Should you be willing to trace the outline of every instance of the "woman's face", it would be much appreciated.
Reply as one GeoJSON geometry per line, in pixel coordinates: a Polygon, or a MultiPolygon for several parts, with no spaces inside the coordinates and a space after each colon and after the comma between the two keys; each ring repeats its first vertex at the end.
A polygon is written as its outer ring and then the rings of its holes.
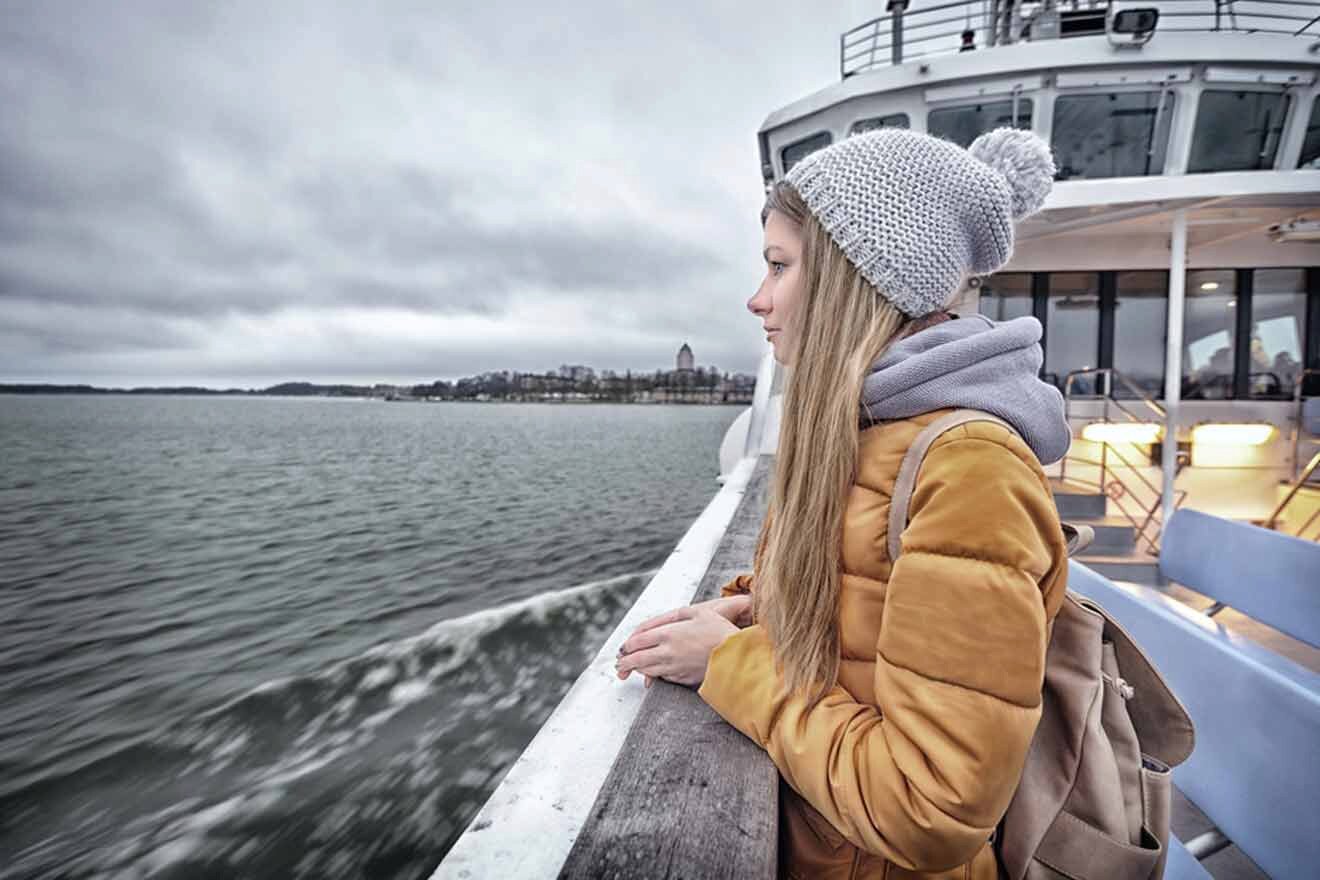
{"type": "Polygon", "coordinates": [[[794,341],[794,317],[802,295],[802,242],[800,228],[779,211],[770,210],[764,226],[764,247],[763,254],[766,264],[766,274],[756,293],[747,303],[748,309],[761,320],[777,361],[789,367],[794,341]]]}

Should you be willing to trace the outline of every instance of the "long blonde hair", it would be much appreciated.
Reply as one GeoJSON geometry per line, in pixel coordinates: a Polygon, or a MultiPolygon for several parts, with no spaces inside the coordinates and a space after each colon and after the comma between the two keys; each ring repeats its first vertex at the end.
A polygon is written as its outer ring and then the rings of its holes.
{"type": "Polygon", "coordinates": [[[781,181],[770,188],[762,215],[763,225],[771,210],[779,211],[801,229],[803,249],[803,288],[797,305],[791,369],[787,371],[778,449],[769,504],[755,558],[754,617],[766,627],[790,691],[803,690],[814,705],[836,682],[840,663],[838,620],[844,510],[857,467],[862,384],[870,366],[904,330],[909,320],[859,274],[791,186],[781,181]]]}

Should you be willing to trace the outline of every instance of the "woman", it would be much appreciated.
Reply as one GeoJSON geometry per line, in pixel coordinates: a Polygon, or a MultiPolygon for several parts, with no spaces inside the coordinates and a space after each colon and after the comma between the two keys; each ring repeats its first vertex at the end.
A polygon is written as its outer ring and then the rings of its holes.
{"type": "Polygon", "coordinates": [[[1040,209],[1055,171],[1047,146],[1030,132],[1002,128],[978,138],[969,149],[906,130],[884,129],[846,139],[805,159],[769,191],[763,215],[767,276],[747,307],[762,320],[777,359],[789,368],[771,498],[752,577],[743,576],[724,588],[724,597],[650,619],[625,641],[617,669],[692,686],[724,718],[764,748],[781,772],[781,875],[797,878],[994,878],[998,871],[990,839],[1012,796],[1038,719],[1048,626],[1064,597],[1067,555],[1043,462],[1061,459],[1071,441],[1060,393],[1037,377],[1042,359],[1040,322],[1028,317],[998,324],[978,315],[958,318],[942,311],[968,275],[994,272],[1012,256],[1013,221],[1040,209]],[[906,449],[923,427],[954,407],[990,411],[1014,427],[983,421],[951,429],[932,445],[919,472],[897,561],[887,551],[887,518],[896,475],[906,449]]]}

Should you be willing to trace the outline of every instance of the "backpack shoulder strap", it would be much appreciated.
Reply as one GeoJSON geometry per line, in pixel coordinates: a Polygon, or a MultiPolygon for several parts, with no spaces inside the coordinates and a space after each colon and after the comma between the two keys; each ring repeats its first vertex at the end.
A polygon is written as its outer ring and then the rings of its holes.
{"type": "MultiPolygon", "coordinates": [[[[932,445],[941,435],[955,427],[974,421],[988,421],[1001,425],[1014,434],[1018,434],[1011,424],[993,414],[973,409],[958,409],[938,418],[922,429],[910,445],[900,465],[891,502],[887,536],[888,552],[891,564],[898,559],[901,552],[901,534],[908,522],[908,512],[918,473],[926,455],[932,445]]],[[[1092,542],[1094,534],[1090,527],[1061,523],[1069,557],[1080,551],[1092,542]]]]}

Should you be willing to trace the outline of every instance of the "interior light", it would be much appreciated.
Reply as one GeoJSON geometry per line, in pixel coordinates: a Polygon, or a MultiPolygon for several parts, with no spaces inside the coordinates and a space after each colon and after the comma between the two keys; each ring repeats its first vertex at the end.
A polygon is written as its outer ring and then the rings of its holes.
{"type": "Polygon", "coordinates": [[[1137,422],[1120,423],[1108,422],[1099,422],[1086,425],[1081,434],[1084,440],[1109,444],[1121,443],[1150,444],[1158,442],[1163,426],[1157,423],[1137,422]]]}
{"type": "Polygon", "coordinates": [[[1207,281],[1200,284],[1200,290],[1209,291],[1217,290],[1220,285],[1218,281],[1207,281]]]}
{"type": "Polygon", "coordinates": [[[1276,428],[1270,423],[1244,423],[1240,424],[1220,423],[1207,423],[1193,427],[1191,436],[1193,444],[1252,446],[1262,445],[1270,440],[1276,428]]]}

